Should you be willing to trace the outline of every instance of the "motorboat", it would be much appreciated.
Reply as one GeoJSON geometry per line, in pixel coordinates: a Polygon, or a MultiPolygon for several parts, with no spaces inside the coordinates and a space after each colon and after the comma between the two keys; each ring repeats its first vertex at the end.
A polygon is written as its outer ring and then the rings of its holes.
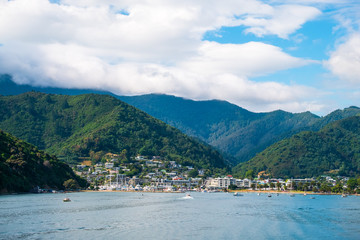
{"type": "Polygon", "coordinates": [[[64,197],[63,202],[71,202],[70,198],[65,198],[64,197]]]}
{"type": "Polygon", "coordinates": [[[193,198],[190,194],[186,194],[186,196],[182,198],[185,199],[193,199],[193,198]]]}
{"type": "Polygon", "coordinates": [[[236,192],[232,195],[235,196],[242,196],[244,195],[237,192],[236,192]]]}

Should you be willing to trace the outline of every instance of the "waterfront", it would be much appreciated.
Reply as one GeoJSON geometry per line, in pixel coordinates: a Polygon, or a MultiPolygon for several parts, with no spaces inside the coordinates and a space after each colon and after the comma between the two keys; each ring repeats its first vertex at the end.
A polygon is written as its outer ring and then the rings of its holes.
{"type": "Polygon", "coordinates": [[[339,196],[317,195],[312,199],[308,196],[298,195],[291,197],[287,194],[273,194],[271,198],[264,194],[245,193],[240,197],[235,197],[229,193],[191,193],[194,199],[184,199],[185,194],[177,193],[93,192],[81,192],[62,194],[38,194],[8,195],[0,196],[0,239],[149,239],[358,239],[360,232],[360,196],[350,196],[346,198],[339,196]],[[72,201],[65,203],[61,200],[68,196],[72,201]]]}

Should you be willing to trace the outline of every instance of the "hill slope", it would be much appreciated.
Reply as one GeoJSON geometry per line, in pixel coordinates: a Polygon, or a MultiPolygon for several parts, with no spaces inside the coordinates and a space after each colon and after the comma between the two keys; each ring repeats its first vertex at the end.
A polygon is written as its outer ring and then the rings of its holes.
{"type": "Polygon", "coordinates": [[[63,183],[70,179],[74,179],[80,187],[86,187],[86,181],[76,176],[70,167],[64,163],[59,161],[55,157],[38,150],[37,148],[6,133],[0,130],[0,193],[13,192],[27,192],[37,186],[44,188],[62,189],[64,188],[63,183]]]}
{"type": "Polygon", "coordinates": [[[192,136],[198,137],[204,141],[235,158],[235,163],[243,162],[247,161],[263,150],[267,147],[276,142],[304,130],[318,130],[330,122],[352,116],[360,113],[360,109],[356,107],[352,107],[342,110],[338,110],[324,117],[319,117],[309,112],[299,113],[294,114],[280,110],[266,113],[254,113],[224,101],[195,101],[172,96],[155,94],[129,97],[118,97],[128,103],[171,125],[192,136]]]}
{"type": "Polygon", "coordinates": [[[330,174],[346,176],[358,176],[360,173],[360,116],[354,116],[328,124],[318,132],[302,132],[272,145],[249,161],[238,166],[233,170],[239,175],[244,176],[247,170],[252,170],[256,173],[264,171],[272,176],[285,178],[294,177],[314,177],[326,174],[330,174]]]}
{"type": "MultiPolygon", "coordinates": [[[[360,112],[360,108],[352,107],[342,110],[337,110],[324,117],[319,117],[309,112],[295,114],[282,111],[276,111],[265,113],[254,113],[227,102],[214,100],[210,101],[194,101],[172,96],[155,94],[139,96],[130,97],[120,96],[114,96],[144,111],[152,116],[165,122],[170,125],[179,129],[186,134],[200,139],[209,144],[226,154],[233,164],[241,162],[247,161],[272,144],[280,140],[305,130],[317,131],[330,122],[348,117],[353,116],[360,112]]],[[[59,93],[72,95],[76,95],[89,92],[113,95],[110,93],[87,89],[87,90],[34,87],[29,85],[19,85],[14,83],[9,75],[2,75],[0,78],[0,94],[7,95],[23,93],[27,91],[34,90],[47,93],[59,93]]]]}
{"type": "Polygon", "coordinates": [[[0,96],[0,127],[20,138],[30,142],[49,152],[58,156],[70,156],[74,159],[89,156],[95,159],[107,152],[118,153],[125,151],[128,157],[138,155],[155,155],[166,157],[170,160],[174,160],[183,165],[190,165],[202,168],[222,168],[226,167],[225,161],[221,155],[211,147],[201,143],[185,135],[178,130],[115,98],[107,95],[86,94],[75,96],[44,94],[35,91],[15,96],[0,96]]]}

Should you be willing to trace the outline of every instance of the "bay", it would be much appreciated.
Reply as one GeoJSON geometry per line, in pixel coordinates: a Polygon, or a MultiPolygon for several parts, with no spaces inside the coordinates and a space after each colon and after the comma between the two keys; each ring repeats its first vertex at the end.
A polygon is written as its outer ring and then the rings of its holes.
{"type": "Polygon", "coordinates": [[[229,193],[191,193],[192,199],[185,199],[185,194],[173,193],[108,192],[78,192],[62,194],[25,194],[0,196],[0,239],[359,239],[360,233],[360,197],[356,196],[347,197],[324,195],[312,195],[316,198],[311,200],[310,196],[297,195],[291,198],[288,194],[273,195],[268,198],[266,193],[259,196],[253,193],[246,193],[242,196],[236,197],[229,193]],[[71,202],[62,202],[65,197],[71,198],[71,202]]]}

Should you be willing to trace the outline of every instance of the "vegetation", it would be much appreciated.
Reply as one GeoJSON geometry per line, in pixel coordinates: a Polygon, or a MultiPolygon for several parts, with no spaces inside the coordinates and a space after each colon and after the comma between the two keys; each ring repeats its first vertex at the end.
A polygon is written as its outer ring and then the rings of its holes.
{"type": "MultiPolygon", "coordinates": [[[[343,110],[337,110],[324,117],[319,117],[309,112],[295,114],[282,111],[276,111],[265,113],[254,113],[224,101],[194,101],[172,96],[154,94],[130,97],[118,96],[114,96],[179,129],[186,134],[200,139],[205,142],[215,147],[235,165],[249,160],[272,144],[305,130],[318,131],[327,124],[337,120],[340,120],[360,113],[360,109],[356,107],[350,107],[343,110]]],[[[85,89],[80,90],[74,89],[46,88],[35,87],[28,85],[18,85],[14,83],[9,75],[0,75],[0,94],[4,95],[24,93],[33,90],[49,93],[58,93],[70,95],[75,95],[92,92],[111,95],[111,93],[85,89]]]]}
{"type": "Polygon", "coordinates": [[[247,161],[272,144],[283,139],[305,130],[317,131],[327,124],[331,122],[355,115],[360,113],[360,109],[356,107],[352,107],[342,110],[338,110],[324,117],[319,117],[309,112],[299,113],[295,114],[279,110],[266,113],[254,113],[227,102],[214,100],[210,101],[196,101],[165,95],[150,94],[148,95],[129,97],[118,97],[124,101],[177,128],[189,135],[197,137],[213,146],[232,157],[232,162],[235,164],[247,161]]]}
{"type": "Polygon", "coordinates": [[[27,141],[69,162],[76,162],[80,159],[89,158],[94,162],[101,160],[106,153],[122,153],[125,160],[138,154],[148,156],[161,156],[186,166],[193,166],[199,169],[211,169],[217,171],[224,171],[226,164],[224,158],[215,150],[211,147],[185,135],[178,130],[115,98],[107,95],[87,94],[75,96],[45,94],[37,92],[30,92],[14,96],[0,96],[0,127],[19,138],[27,141]]]}
{"type": "Polygon", "coordinates": [[[360,116],[354,116],[328,124],[324,128],[317,132],[309,132],[311,131],[302,132],[272,145],[249,161],[241,164],[234,169],[235,173],[240,176],[246,176],[251,170],[256,173],[264,171],[271,176],[286,178],[295,177],[293,178],[314,177],[325,175],[356,176],[360,175],[360,116]]]}
{"type": "Polygon", "coordinates": [[[68,165],[49,155],[42,151],[40,151],[35,147],[0,130],[0,193],[17,192],[26,192],[38,186],[42,188],[59,189],[64,189],[64,183],[71,182],[77,186],[77,188],[86,187],[86,181],[76,176],[68,165]]]}

